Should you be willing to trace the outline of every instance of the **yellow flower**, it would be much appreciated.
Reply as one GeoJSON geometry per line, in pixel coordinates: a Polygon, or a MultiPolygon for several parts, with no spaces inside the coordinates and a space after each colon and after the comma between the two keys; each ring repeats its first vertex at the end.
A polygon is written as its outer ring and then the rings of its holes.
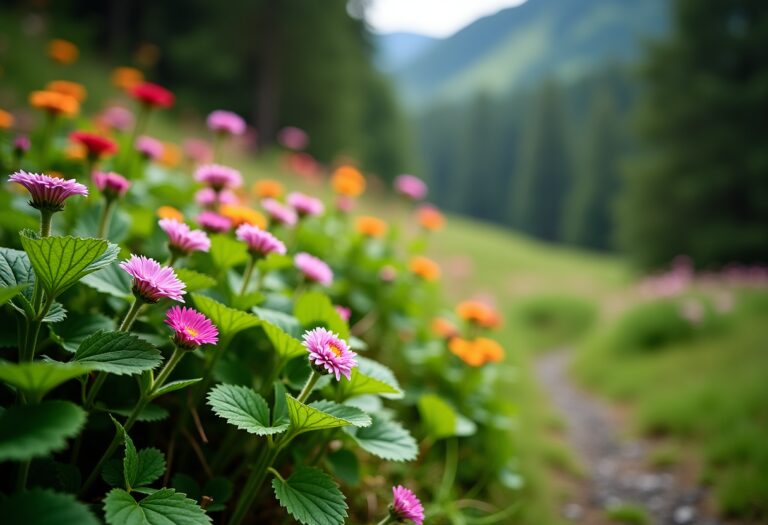
{"type": "Polygon", "coordinates": [[[387,232],[388,228],[388,224],[384,221],[378,218],[371,216],[359,216],[356,221],[356,228],[358,232],[365,236],[372,237],[383,237],[387,232]]]}
{"type": "Polygon", "coordinates": [[[144,74],[138,69],[130,67],[118,67],[113,70],[111,77],[112,83],[117,87],[124,90],[128,90],[144,82],[144,74]]]}
{"type": "Polygon", "coordinates": [[[66,65],[74,62],[77,60],[79,53],[77,46],[71,42],[61,39],[54,39],[49,42],[48,50],[48,54],[51,59],[58,63],[66,65]]]}
{"type": "Polygon", "coordinates": [[[331,182],[333,188],[336,193],[349,197],[356,197],[363,193],[366,186],[366,182],[364,177],[359,170],[352,166],[348,165],[342,165],[335,170],[332,177],[331,182]]]}
{"type": "Polygon", "coordinates": [[[416,256],[411,259],[409,265],[411,272],[427,281],[435,281],[440,278],[441,272],[437,263],[427,257],[421,256],[416,256]]]}
{"type": "Polygon", "coordinates": [[[234,228],[245,223],[254,225],[266,230],[267,224],[266,218],[261,213],[246,206],[232,205],[225,204],[220,207],[219,213],[232,221],[234,228]]]}
{"type": "Polygon", "coordinates": [[[177,209],[171,206],[162,206],[157,209],[157,216],[162,219],[174,219],[180,222],[184,222],[184,215],[177,209]]]}
{"type": "Polygon", "coordinates": [[[36,108],[45,110],[53,114],[59,114],[70,117],[75,116],[79,111],[80,105],[77,99],[71,96],[52,91],[34,91],[30,94],[29,101],[31,106],[36,108]]]}
{"type": "Polygon", "coordinates": [[[278,198],[282,196],[284,192],[284,186],[279,182],[272,179],[265,179],[254,182],[252,189],[253,195],[260,199],[267,198],[278,198]]]}
{"type": "Polygon", "coordinates": [[[4,110],[0,109],[0,129],[8,129],[13,126],[15,120],[12,114],[4,110]]]}
{"type": "Polygon", "coordinates": [[[86,88],[81,84],[76,82],[63,80],[50,81],[46,86],[46,90],[70,96],[76,99],[80,104],[84,101],[87,95],[86,88]]]}

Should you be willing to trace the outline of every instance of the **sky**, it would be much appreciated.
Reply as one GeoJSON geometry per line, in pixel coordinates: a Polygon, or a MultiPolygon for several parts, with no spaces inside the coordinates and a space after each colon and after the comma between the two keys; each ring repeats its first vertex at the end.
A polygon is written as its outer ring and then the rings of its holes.
{"type": "Polygon", "coordinates": [[[439,37],[449,36],[478,18],[492,14],[504,8],[521,4],[526,0],[373,0],[372,4],[367,11],[366,17],[373,30],[380,33],[385,33],[401,31],[414,32],[439,37]]]}

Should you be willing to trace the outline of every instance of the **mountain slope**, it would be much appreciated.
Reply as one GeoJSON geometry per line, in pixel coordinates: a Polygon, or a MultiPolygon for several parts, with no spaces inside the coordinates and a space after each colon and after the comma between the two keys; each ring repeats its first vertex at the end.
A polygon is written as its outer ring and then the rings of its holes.
{"type": "Polygon", "coordinates": [[[418,57],[438,40],[430,36],[408,32],[392,32],[394,33],[374,34],[375,61],[380,70],[387,72],[393,71],[402,68],[418,57]]]}

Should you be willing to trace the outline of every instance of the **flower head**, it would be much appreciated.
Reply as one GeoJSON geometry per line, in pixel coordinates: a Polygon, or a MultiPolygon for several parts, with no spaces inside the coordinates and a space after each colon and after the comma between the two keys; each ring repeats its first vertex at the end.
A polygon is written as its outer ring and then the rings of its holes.
{"type": "Polygon", "coordinates": [[[30,149],[31,145],[30,138],[26,135],[19,135],[14,138],[13,144],[13,149],[16,154],[20,155],[26,152],[30,149]]]}
{"type": "Polygon", "coordinates": [[[225,189],[217,192],[208,186],[197,191],[195,195],[195,202],[202,207],[213,208],[219,205],[226,204],[237,204],[239,201],[238,197],[232,191],[225,189]]]}
{"type": "Polygon", "coordinates": [[[108,127],[118,131],[126,131],[132,127],[134,123],[134,117],[131,111],[123,107],[117,106],[112,106],[108,108],[101,114],[100,121],[108,127]]]}
{"type": "Polygon", "coordinates": [[[419,223],[424,230],[431,231],[436,231],[442,229],[445,223],[445,219],[442,213],[436,208],[430,205],[422,205],[417,212],[417,218],[419,223]]]}
{"type": "Polygon", "coordinates": [[[209,114],[207,121],[208,128],[215,132],[232,135],[242,135],[246,129],[246,124],[243,118],[233,112],[221,110],[216,110],[209,114]]]}
{"type": "Polygon", "coordinates": [[[356,228],[358,232],[364,236],[371,237],[381,237],[386,234],[389,225],[384,221],[378,218],[371,216],[359,216],[356,221],[356,228]]]}
{"type": "Polygon", "coordinates": [[[232,221],[226,217],[223,216],[212,211],[203,211],[195,219],[199,226],[204,230],[211,233],[224,233],[228,231],[232,228],[232,221]]]}
{"type": "Polygon", "coordinates": [[[428,190],[426,185],[422,180],[415,176],[405,174],[407,175],[400,175],[395,178],[394,185],[396,191],[408,198],[415,201],[425,199],[428,190]]]}
{"type": "Polygon", "coordinates": [[[51,59],[60,64],[67,65],[76,61],[79,55],[79,51],[76,45],[66,40],[60,39],[54,39],[49,42],[48,49],[48,54],[51,59]]]}
{"type": "Polygon", "coordinates": [[[164,205],[158,208],[156,213],[158,217],[162,219],[171,218],[181,222],[184,220],[184,215],[177,209],[171,206],[164,205]]]}
{"type": "Polygon", "coordinates": [[[459,335],[459,330],[453,323],[446,319],[441,317],[434,317],[430,324],[431,331],[436,335],[442,338],[449,339],[459,335]]]}
{"type": "Polygon", "coordinates": [[[117,144],[111,140],[98,134],[82,131],[75,131],[70,134],[70,139],[74,142],[80,144],[85,147],[87,155],[90,159],[97,159],[104,156],[113,154],[117,152],[117,144]]]}
{"type": "Polygon", "coordinates": [[[218,340],[218,329],[206,316],[193,309],[176,305],[169,309],[166,315],[165,323],[173,329],[174,333],[174,343],[178,346],[185,349],[191,350],[205,344],[216,344],[218,340]]]}
{"type": "Polygon", "coordinates": [[[346,343],[335,334],[323,328],[319,327],[304,333],[303,338],[303,344],[308,351],[310,362],[317,371],[334,375],[338,381],[343,374],[347,379],[350,379],[352,369],[357,366],[356,353],[351,351],[346,343]]]}
{"type": "Polygon", "coordinates": [[[417,525],[422,525],[424,518],[424,509],[422,504],[416,495],[410,490],[399,485],[392,488],[393,494],[393,502],[390,508],[390,511],[393,517],[400,522],[410,520],[417,525]]]}
{"type": "Polygon", "coordinates": [[[285,244],[270,233],[256,226],[249,224],[242,224],[237,228],[236,233],[237,238],[247,244],[249,252],[253,255],[257,256],[264,257],[271,253],[277,253],[283,255],[287,252],[285,244]]]}
{"type": "Polygon", "coordinates": [[[246,206],[223,204],[219,210],[220,214],[231,220],[234,226],[238,226],[242,224],[252,224],[258,226],[263,229],[266,228],[267,223],[266,219],[261,213],[246,206]]]}
{"type": "Polygon", "coordinates": [[[183,150],[185,155],[194,162],[199,163],[208,163],[213,158],[211,147],[206,140],[195,138],[188,138],[183,143],[183,150]]]}
{"type": "Polygon", "coordinates": [[[454,337],[449,342],[448,347],[451,352],[467,364],[474,367],[479,367],[489,362],[499,362],[503,360],[505,354],[503,348],[495,341],[491,339],[481,337],[473,340],[464,339],[459,337],[454,337]]]}
{"type": "Polygon", "coordinates": [[[267,198],[277,198],[283,195],[284,191],[283,185],[278,181],[270,179],[265,179],[254,182],[252,189],[252,193],[257,197],[262,199],[267,198]]]}
{"type": "Polygon", "coordinates": [[[46,90],[59,93],[73,97],[81,104],[87,97],[87,90],[82,84],[75,82],[64,80],[57,80],[49,82],[46,86],[46,90]]]}
{"type": "Polygon", "coordinates": [[[280,144],[289,149],[296,150],[304,150],[308,144],[309,140],[308,134],[300,128],[289,126],[281,129],[278,133],[277,139],[280,144]]]}
{"type": "Polygon", "coordinates": [[[411,272],[427,281],[435,281],[439,278],[441,273],[440,268],[433,260],[423,256],[417,256],[410,259],[409,266],[411,272]]]}
{"type": "Polygon", "coordinates": [[[80,105],[77,99],[71,96],[52,91],[34,91],[30,93],[29,100],[31,106],[35,108],[44,110],[53,115],[61,115],[69,117],[75,116],[79,111],[80,105]]]}
{"type": "Polygon", "coordinates": [[[130,67],[117,67],[112,72],[111,79],[114,86],[127,91],[132,89],[140,84],[144,82],[144,75],[140,70],[130,67]]]}
{"type": "Polygon", "coordinates": [[[165,147],[162,141],[156,139],[146,135],[141,135],[136,139],[135,148],[143,157],[149,160],[156,161],[160,159],[163,155],[165,147]]]}
{"type": "Polygon", "coordinates": [[[330,286],[333,280],[333,273],[329,266],[323,261],[307,253],[301,252],[294,257],[294,264],[305,277],[311,281],[320,283],[325,286],[330,286]]]}
{"type": "Polygon", "coordinates": [[[92,173],[92,178],[95,185],[104,196],[108,199],[113,199],[121,197],[127,192],[131,185],[129,181],[117,173],[111,172],[103,172],[97,171],[92,173]]]}
{"type": "Polygon", "coordinates": [[[152,107],[169,108],[174,105],[175,98],[174,94],[165,88],[156,84],[148,82],[144,82],[134,86],[129,91],[130,95],[147,107],[152,107]]]}
{"type": "Polygon", "coordinates": [[[10,112],[0,109],[0,129],[8,129],[12,127],[15,121],[14,116],[10,112]]]}
{"type": "Polygon", "coordinates": [[[288,226],[292,226],[296,224],[298,220],[296,212],[292,209],[282,204],[277,200],[268,198],[263,200],[261,204],[264,209],[273,221],[288,226]]]}
{"type": "Polygon", "coordinates": [[[357,197],[365,191],[366,182],[364,177],[359,170],[352,166],[348,165],[342,165],[334,171],[331,181],[334,191],[340,195],[348,197],[357,197]]]}
{"type": "Polygon", "coordinates": [[[63,209],[65,200],[72,195],[77,195],[88,196],[88,188],[74,179],[67,180],[43,174],[30,173],[20,170],[9,177],[9,182],[15,182],[25,187],[31,193],[31,198],[30,205],[41,210],[60,211],[63,209]]]}
{"type": "Polygon", "coordinates": [[[242,186],[242,177],[239,171],[231,167],[215,164],[206,164],[197,168],[194,177],[196,181],[208,185],[216,191],[220,191],[225,188],[232,189],[242,186]]]}
{"type": "Polygon", "coordinates": [[[501,322],[501,318],[494,308],[480,301],[474,300],[460,302],[456,308],[456,313],[461,319],[485,328],[496,328],[501,322]]]}
{"type": "Polygon", "coordinates": [[[293,192],[287,195],[287,204],[291,207],[301,216],[314,216],[321,215],[324,211],[324,207],[323,202],[318,199],[299,192],[293,192]]]}
{"type": "Polygon", "coordinates": [[[347,322],[350,320],[351,314],[351,309],[347,307],[340,305],[334,305],[334,307],[337,312],[343,320],[347,322]]]}
{"type": "Polygon", "coordinates": [[[120,267],[133,277],[132,289],[135,296],[148,303],[155,303],[164,297],[181,302],[184,302],[182,297],[185,293],[186,286],[176,275],[172,268],[162,266],[155,260],[142,256],[131,255],[131,258],[120,263],[120,267]]]}
{"type": "Polygon", "coordinates": [[[206,232],[199,230],[191,230],[188,225],[175,219],[170,218],[168,219],[161,219],[158,223],[161,228],[168,236],[169,240],[168,242],[170,250],[185,255],[195,251],[207,252],[210,248],[211,242],[206,232]]]}
{"type": "Polygon", "coordinates": [[[159,163],[164,166],[171,168],[178,166],[181,161],[182,153],[181,155],[181,150],[176,144],[169,142],[164,142],[162,145],[163,149],[162,154],[159,159],[159,163]]]}

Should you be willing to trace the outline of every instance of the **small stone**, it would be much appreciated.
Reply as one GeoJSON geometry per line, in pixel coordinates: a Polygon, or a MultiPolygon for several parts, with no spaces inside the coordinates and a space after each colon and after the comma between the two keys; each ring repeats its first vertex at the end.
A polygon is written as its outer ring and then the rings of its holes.
{"type": "Polygon", "coordinates": [[[682,506],[675,509],[673,516],[674,523],[680,525],[684,525],[692,522],[695,516],[695,508],[688,506],[682,506]]]}
{"type": "Polygon", "coordinates": [[[563,512],[564,517],[570,521],[580,521],[584,514],[583,508],[579,505],[575,503],[569,503],[564,507],[563,512]]]}

